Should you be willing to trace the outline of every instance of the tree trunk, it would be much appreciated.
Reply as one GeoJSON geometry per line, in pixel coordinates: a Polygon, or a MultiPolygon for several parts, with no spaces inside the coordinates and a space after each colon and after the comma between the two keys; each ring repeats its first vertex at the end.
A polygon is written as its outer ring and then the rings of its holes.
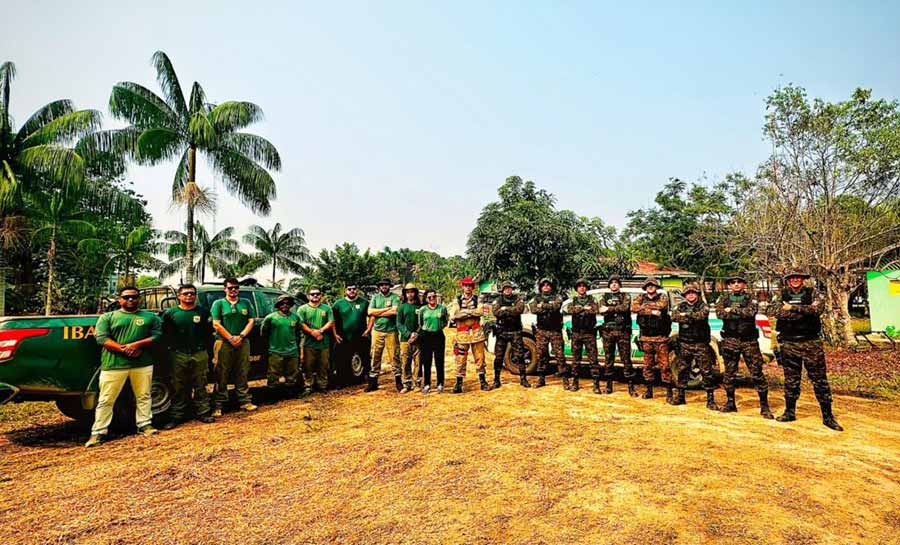
{"type": "Polygon", "coordinates": [[[192,192],[195,183],[196,169],[196,148],[192,145],[188,151],[188,179],[186,189],[189,188],[187,196],[187,220],[186,233],[185,256],[185,273],[186,283],[193,283],[194,279],[192,247],[194,230],[194,198],[192,192]]]}
{"type": "Polygon", "coordinates": [[[826,341],[830,344],[835,345],[840,344],[846,346],[843,341],[843,331],[840,325],[840,314],[837,282],[833,278],[829,277],[825,281],[826,305],[822,317],[823,333],[826,341]]]}
{"type": "Polygon", "coordinates": [[[47,254],[48,266],[48,271],[47,290],[45,302],[45,315],[50,317],[52,310],[52,297],[54,277],[54,262],[56,251],[56,242],[55,233],[50,236],[49,247],[47,254]]]}
{"type": "Polygon", "coordinates": [[[0,317],[5,316],[5,299],[7,283],[6,282],[7,266],[5,254],[5,250],[0,249],[0,317]]]}
{"type": "Polygon", "coordinates": [[[276,272],[277,256],[273,256],[272,278],[272,285],[274,286],[275,281],[276,277],[276,272]]]}

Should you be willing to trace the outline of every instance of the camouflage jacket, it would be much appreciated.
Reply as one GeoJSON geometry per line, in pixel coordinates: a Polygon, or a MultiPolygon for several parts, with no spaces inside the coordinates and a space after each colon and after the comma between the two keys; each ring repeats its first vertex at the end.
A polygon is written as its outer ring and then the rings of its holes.
{"type": "Polygon", "coordinates": [[[530,301],[528,306],[530,311],[535,314],[544,314],[556,311],[560,311],[563,302],[561,296],[557,294],[543,295],[545,294],[538,294],[530,301]]]}
{"type": "Polygon", "coordinates": [[[679,323],[685,323],[694,320],[707,320],[709,315],[709,306],[701,300],[699,298],[696,303],[692,305],[686,301],[681,302],[672,312],[672,320],[679,323]]]}
{"type": "Polygon", "coordinates": [[[584,296],[576,295],[567,307],[565,312],[570,315],[585,314],[593,314],[595,315],[599,313],[599,305],[592,295],[585,294],[584,296]]]}
{"type": "Polygon", "coordinates": [[[647,293],[640,293],[633,301],[631,307],[631,311],[641,316],[651,315],[654,310],[662,311],[669,309],[669,300],[667,294],[658,292],[658,297],[650,298],[647,293]]]}

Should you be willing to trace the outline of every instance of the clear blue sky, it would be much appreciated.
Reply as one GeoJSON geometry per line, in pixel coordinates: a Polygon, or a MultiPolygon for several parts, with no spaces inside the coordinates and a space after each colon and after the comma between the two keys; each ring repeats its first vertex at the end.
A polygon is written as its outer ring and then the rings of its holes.
{"type": "MultiPolygon", "coordinates": [[[[105,110],[111,86],[118,81],[136,81],[158,91],[149,59],[156,49],[167,51],[185,88],[199,80],[211,101],[251,100],[265,109],[267,120],[251,129],[275,142],[285,166],[276,177],[279,195],[269,218],[254,217],[221,190],[216,226],[234,225],[242,234],[248,224],[301,226],[313,251],[348,239],[364,247],[425,248],[448,254],[465,252],[465,239],[485,202],[496,199],[496,189],[508,175],[517,174],[556,194],[559,205],[622,227],[627,210],[647,206],[668,177],[714,180],[735,169],[753,173],[768,151],[761,137],[765,97],[777,86],[792,82],[806,87],[811,95],[836,100],[847,98],[856,86],[872,88],[876,97],[900,97],[900,2],[690,2],[680,3],[522,2],[201,2],[160,1],[149,3],[32,1],[5,8],[0,57],[18,64],[11,110],[19,122],[45,102],[67,96],[81,107],[105,110]]],[[[157,228],[181,228],[183,212],[170,210],[168,199],[174,164],[130,170],[136,189],[148,197],[157,228]]],[[[205,167],[198,178],[204,186],[214,183],[205,167]]]]}

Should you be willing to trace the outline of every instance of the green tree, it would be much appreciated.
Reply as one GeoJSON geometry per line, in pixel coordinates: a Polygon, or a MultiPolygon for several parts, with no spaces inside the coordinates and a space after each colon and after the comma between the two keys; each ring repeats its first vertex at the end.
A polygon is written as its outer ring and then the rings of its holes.
{"type": "Polygon", "coordinates": [[[259,254],[254,254],[240,253],[234,261],[221,264],[222,268],[218,274],[222,277],[232,277],[240,279],[252,275],[266,264],[265,257],[259,254]]]}
{"type": "MultiPolygon", "coordinates": [[[[193,256],[195,261],[191,268],[199,272],[200,282],[205,284],[205,275],[207,267],[216,275],[221,275],[229,263],[237,261],[241,254],[238,242],[232,238],[234,231],[234,227],[228,227],[211,236],[202,224],[197,222],[194,228],[193,256]]],[[[187,269],[184,262],[187,254],[187,233],[172,230],[165,233],[164,237],[167,242],[164,247],[169,262],[159,270],[160,275],[165,277],[187,269]]]]}
{"type": "Polygon", "coordinates": [[[165,264],[155,256],[160,253],[162,246],[158,239],[158,232],[147,226],[142,226],[131,230],[112,240],[86,239],[78,243],[79,252],[96,252],[106,256],[106,261],[102,269],[101,276],[111,269],[121,273],[121,283],[126,284],[134,282],[133,273],[137,270],[160,270],[165,264]]]}
{"type": "Polygon", "coordinates": [[[337,246],[332,250],[322,249],[319,255],[311,260],[312,268],[302,281],[293,285],[300,290],[304,289],[311,285],[317,285],[334,299],[342,295],[344,287],[349,283],[354,283],[361,287],[374,285],[384,273],[382,261],[368,250],[361,252],[355,243],[345,243],[337,246]]]}
{"type": "Polygon", "coordinates": [[[154,165],[178,157],[178,162],[171,189],[173,203],[185,205],[187,212],[185,254],[185,280],[193,282],[195,208],[205,205],[204,193],[197,182],[197,155],[203,153],[213,172],[221,177],[227,190],[257,214],[269,214],[271,201],[276,195],[275,184],[268,170],[280,171],[281,159],[274,145],[264,138],[241,130],[263,118],[262,110],[251,102],[229,101],[218,104],[210,104],[201,85],[195,81],[187,102],[170,59],[163,51],[157,51],[152,58],[164,99],[138,83],[122,82],[113,87],[108,108],[114,116],[131,124],[127,128],[98,132],[84,144],[84,149],[97,156],[108,154],[127,156],[139,164],[154,165]]]}
{"type": "Polygon", "coordinates": [[[286,273],[293,273],[298,274],[304,271],[304,263],[309,261],[310,255],[306,245],[303,230],[299,228],[294,228],[282,233],[281,223],[276,223],[272,230],[268,231],[258,225],[250,225],[248,233],[244,238],[244,242],[253,246],[263,259],[263,265],[272,264],[272,284],[276,282],[276,269],[286,273]]]}
{"type": "Polygon", "coordinates": [[[146,274],[142,274],[136,279],[135,286],[140,289],[153,287],[161,285],[161,282],[158,276],[146,274]]]}

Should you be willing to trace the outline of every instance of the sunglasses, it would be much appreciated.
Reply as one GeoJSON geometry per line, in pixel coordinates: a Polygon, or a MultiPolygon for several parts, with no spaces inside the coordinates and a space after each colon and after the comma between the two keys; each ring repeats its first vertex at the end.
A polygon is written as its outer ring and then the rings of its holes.
{"type": "Polygon", "coordinates": [[[229,286],[225,288],[225,289],[229,291],[234,290],[238,290],[241,288],[238,286],[229,286]]]}
{"type": "Polygon", "coordinates": [[[347,291],[357,291],[357,287],[353,286],[354,287],[346,287],[347,291]]]}
{"type": "Polygon", "coordinates": [[[436,295],[429,295],[425,298],[430,299],[436,299],[436,295]]]}
{"type": "Polygon", "coordinates": [[[140,299],[140,295],[124,295],[120,297],[124,300],[136,300],[140,299]]]}
{"type": "Polygon", "coordinates": [[[321,293],[315,292],[317,293],[309,293],[308,295],[311,297],[317,297],[321,296],[321,293]]]}
{"type": "Polygon", "coordinates": [[[194,292],[183,292],[179,295],[183,296],[188,297],[196,297],[197,294],[194,292]]]}

